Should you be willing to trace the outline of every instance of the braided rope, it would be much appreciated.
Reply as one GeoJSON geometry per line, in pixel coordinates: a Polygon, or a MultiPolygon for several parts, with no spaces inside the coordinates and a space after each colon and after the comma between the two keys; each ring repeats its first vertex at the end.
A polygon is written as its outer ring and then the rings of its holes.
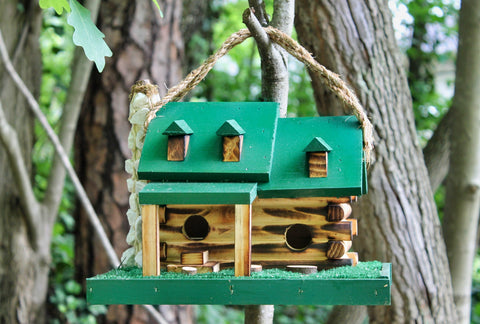
{"type": "MultiPolygon", "coordinates": [[[[354,93],[340,77],[339,75],[329,70],[315,60],[307,50],[289,36],[279,30],[272,27],[266,27],[265,30],[272,41],[282,47],[290,54],[298,60],[305,64],[312,72],[320,76],[325,85],[339,98],[346,107],[352,110],[362,126],[365,157],[368,164],[370,160],[370,154],[373,149],[373,127],[363,107],[354,93]]],[[[251,37],[251,32],[247,29],[242,29],[237,32],[232,34],[221,46],[218,51],[209,57],[201,66],[194,70],[183,80],[175,86],[169,89],[167,93],[159,102],[155,103],[153,109],[149,112],[146,120],[145,127],[148,127],[149,122],[155,117],[156,112],[169,102],[180,100],[194,88],[203,80],[219,59],[229,52],[234,47],[251,37]]]]}

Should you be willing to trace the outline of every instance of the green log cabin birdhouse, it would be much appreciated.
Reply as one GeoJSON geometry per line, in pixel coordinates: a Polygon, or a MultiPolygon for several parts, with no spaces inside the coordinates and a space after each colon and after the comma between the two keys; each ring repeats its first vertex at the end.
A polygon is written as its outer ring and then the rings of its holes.
{"type": "Polygon", "coordinates": [[[362,146],[362,130],[355,116],[296,118],[279,118],[277,103],[257,102],[253,103],[168,103],[149,124],[138,168],[138,178],[149,182],[139,193],[142,216],[143,272],[145,276],[160,275],[161,271],[178,271],[187,266],[199,272],[216,271],[222,268],[234,267],[236,276],[249,276],[253,264],[268,268],[277,268],[309,266],[324,268],[357,264],[357,255],[349,252],[353,237],[357,235],[356,221],[350,218],[352,198],[366,193],[367,188],[362,146]]]}

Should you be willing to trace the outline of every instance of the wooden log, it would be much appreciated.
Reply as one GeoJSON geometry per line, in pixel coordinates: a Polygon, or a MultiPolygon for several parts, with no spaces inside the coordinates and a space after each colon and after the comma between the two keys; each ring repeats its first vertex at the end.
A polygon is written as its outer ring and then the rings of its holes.
{"type": "Polygon", "coordinates": [[[251,232],[252,210],[251,205],[235,205],[235,272],[235,276],[250,276],[251,259],[251,232]]]}
{"type": "Polygon", "coordinates": [[[223,136],[223,161],[226,162],[236,162],[240,161],[243,143],[243,135],[239,135],[235,136],[223,136]]]}
{"type": "Polygon", "coordinates": [[[167,255],[167,244],[164,242],[160,242],[160,261],[166,261],[167,255]]]}
{"type": "Polygon", "coordinates": [[[160,238],[158,217],[157,213],[157,209],[155,205],[142,205],[142,246],[143,268],[143,276],[156,276],[160,275],[160,238]]]}
{"type": "Polygon", "coordinates": [[[166,213],[165,215],[166,206],[162,205],[156,205],[158,218],[160,224],[165,224],[166,222],[166,213]]]}
{"type": "Polygon", "coordinates": [[[347,219],[344,221],[350,222],[351,224],[352,234],[353,236],[357,236],[358,234],[358,228],[357,219],[347,219]]]}
{"type": "Polygon", "coordinates": [[[317,266],[313,265],[287,265],[286,268],[287,271],[304,274],[309,274],[316,273],[317,271],[317,266]]]}
{"type": "Polygon", "coordinates": [[[203,250],[205,251],[186,252],[182,252],[181,255],[181,264],[186,265],[200,265],[204,264],[208,262],[208,250],[203,250]]]}
{"type": "Polygon", "coordinates": [[[328,169],[328,152],[308,152],[307,155],[308,155],[309,175],[310,178],[327,177],[328,169]]]}
{"type": "Polygon", "coordinates": [[[179,135],[177,136],[169,136],[168,138],[167,161],[184,161],[187,154],[190,136],[191,135],[179,135]]]}
{"type": "MultiPolygon", "coordinates": [[[[290,207],[285,209],[277,208],[262,208],[257,205],[252,206],[252,233],[252,262],[275,261],[282,265],[287,265],[290,260],[306,260],[310,263],[320,260],[328,260],[326,253],[328,248],[327,242],[331,240],[344,241],[351,241],[353,233],[352,224],[356,224],[349,220],[333,223],[326,221],[327,207],[315,208],[312,203],[311,207],[290,207]],[[286,246],[285,233],[287,228],[295,223],[309,225],[312,236],[312,241],[305,251],[292,251],[286,246]]],[[[226,205],[213,206],[197,205],[168,205],[166,209],[167,223],[160,226],[162,242],[168,242],[168,249],[167,262],[174,263],[181,263],[181,252],[191,252],[205,250],[209,250],[209,260],[223,263],[234,261],[234,251],[235,233],[234,229],[235,217],[235,207],[226,205]],[[186,219],[192,215],[202,215],[209,224],[210,230],[205,239],[197,241],[189,240],[182,232],[182,227],[186,219]]]]}
{"type": "Polygon", "coordinates": [[[348,251],[351,247],[353,242],[349,241],[330,241],[328,244],[327,257],[330,259],[339,259],[343,257],[348,251]]]}
{"type": "Polygon", "coordinates": [[[328,205],[328,209],[327,220],[331,222],[336,222],[344,220],[349,217],[350,217],[352,210],[352,206],[348,203],[342,203],[340,204],[330,204],[328,205]]]}
{"type": "Polygon", "coordinates": [[[172,272],[181,273],[183,267],[188,266],[193,267],[197,269],[197,273],[201,273],[218,272],[220,269],[220,263],[216,262],[208,262],[202,265],[190,265],[172,264],[168,264],[167,266],[167,270],[168,272],[172,272]]]}

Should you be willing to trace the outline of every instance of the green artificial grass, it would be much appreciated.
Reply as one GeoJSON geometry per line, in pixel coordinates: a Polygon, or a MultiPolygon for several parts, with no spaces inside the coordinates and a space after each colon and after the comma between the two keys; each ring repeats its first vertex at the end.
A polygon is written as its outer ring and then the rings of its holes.
{"type": "MultiPolygon", "coordinates": [[[[281,269],[268,269],[258,272],[253,272],[249,278],[268,279],[299,279],[297,278],[307,279],[373,279],[382,277],[382,263],[378,261],[370,261],[368,262],[359,262],[356,267],[348,266],[340,267],[327,270],[323,270],[316,273],[307,275],[288,271],[281,269]]],[[[104,274],[98,275],[91,279],[136,279],[140,278],[171,279],[198,279],[202,278],[209,279],[224,279],[235,278],[240,279],[246,277],[234,277],[234,269],[226,269],[219,272],[214,272],[191,275],[163,271],[160,276],[155,276],[143,277],[141,268],[133,267],[126,267],[112,270],[104,274]]]]}

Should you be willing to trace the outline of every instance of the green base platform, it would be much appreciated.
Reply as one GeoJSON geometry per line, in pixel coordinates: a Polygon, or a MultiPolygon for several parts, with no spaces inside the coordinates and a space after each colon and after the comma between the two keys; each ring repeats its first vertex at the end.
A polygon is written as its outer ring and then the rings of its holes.
{"type": "Polygon", "coordinates": [[[303,275],[289,273],[279,270],[277,274],[272,275],[265,269],[261,275],[254,274],[250,277],[235,277],[231,275],[217,274],[209,276],[201,275],[187,276],[166,274],[156,277],[142,277],[138,275],[121,276],[111,272],[110,273],[87,279],[87,301],[91,304],[149,304],[153,305],[168,304],[206,304],[239,305],[269,304],[278,305],[389,305],[391,298],[391,264],[376,262],[377,269],[375,274],[356,274],[352,272],[346,275],[339,275],[335,272],[325,276],[321,274],[303,275]]]}

